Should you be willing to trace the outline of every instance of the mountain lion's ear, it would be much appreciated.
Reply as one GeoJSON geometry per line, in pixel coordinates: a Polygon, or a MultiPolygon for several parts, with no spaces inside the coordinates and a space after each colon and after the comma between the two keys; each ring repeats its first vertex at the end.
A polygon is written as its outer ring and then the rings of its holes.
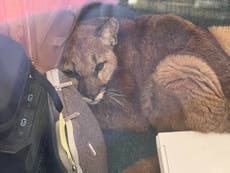
{"type": "Polygon", "coordinates": [[[119,25],[118,21],[114,18],[109,18],[103,26],[102,24],[102,26],[99,30],[97,34],[104,44],[111,46],[115,46],[117,43],[117,34],[119,29],[119,25]]]}

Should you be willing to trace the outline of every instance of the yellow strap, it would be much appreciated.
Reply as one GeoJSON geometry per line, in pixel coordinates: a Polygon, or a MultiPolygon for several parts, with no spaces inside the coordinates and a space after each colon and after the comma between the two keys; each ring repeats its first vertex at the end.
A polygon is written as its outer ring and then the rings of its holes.
{"type": "Polygon", "coordinates": [[[67,141],[65,126],[66,126],[66,122],[65,121],[62,113],[60,113],[59,116],[59,132],[61,145],[62,147],[65,151],[69,160],[70,160],[72,165],[76,165],[75,164],[72,158],[69,148],[67,141]]]}
{"type": "Polygon", "coordinates": [[[74,138],[74,135],[72,121],[69,119],[66,120],[65,118],[66,124],[66,128],[68,140],[69,147],[71,154],[72,157],[74,161],[76,167],[77,173],[83,173],[83,172],[80,166],[79,159],[78,151],[76,145],[74,138]]]}

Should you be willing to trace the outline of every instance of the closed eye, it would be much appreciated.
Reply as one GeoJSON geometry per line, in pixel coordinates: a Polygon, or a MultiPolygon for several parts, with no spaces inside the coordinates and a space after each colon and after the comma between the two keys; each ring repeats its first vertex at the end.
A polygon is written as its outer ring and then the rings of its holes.
{"type": "Polygon", "coordinates": [[[67,70],[69,71],[64,71],[64,72],[67,76],[71,78],[76,78],[79,82],[81,78],[81,74],[74,70],[73,71],[71,70],[67,70]]]}
{"type": "Polygon", "coordinates": [[[81,74],[76,71],[73,71],[75,79],[76,78],[79,82],[81,79],[81,74]]]}
{"type": "Polygon", "coordinates": [[[95,70],[94,70],[97,75],[104,67],[105,61],[104,62],[98,63],[95,68],[95,70]]]}

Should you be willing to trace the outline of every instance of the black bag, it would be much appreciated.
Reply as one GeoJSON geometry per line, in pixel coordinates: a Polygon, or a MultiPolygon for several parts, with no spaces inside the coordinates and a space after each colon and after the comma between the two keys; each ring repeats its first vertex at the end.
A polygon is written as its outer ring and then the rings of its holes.
{"type": "Polygon", "coordinates": [[[1,83],[0,88],[0,165],[1,173],[8,173],[15,172],[19,173],[30,172],[36,173],[35,167],[38,162],[37,158],[40,150],[41,150],[40,145],[43,135],[48,124],[49,115],[47,97],[47,90],[51,97],[57,110],[61,112],[63,107],[61,101],[52,85],[48,81],[48,80],[35,69],[29,59],[26,55],[23,48],[16,42],[5,36],[0,35],[0,79],[1,83]]]}

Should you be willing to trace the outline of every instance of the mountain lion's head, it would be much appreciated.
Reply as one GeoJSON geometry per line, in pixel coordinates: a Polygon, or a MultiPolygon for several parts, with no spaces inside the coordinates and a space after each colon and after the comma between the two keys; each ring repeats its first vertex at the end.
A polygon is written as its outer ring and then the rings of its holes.
{"type": "Polygon", "coordinates": [[[63,54],[64,63],[63,67],[63,71],[68,75],[77,79],[78,81],[78,89],[81,94],[84,98],[89,104],[97,104],[103,98],[105,93],[107,89],[107,85],[111,78],[114,72],[117,67],[117,60],[115,55],[113,51],[113,47],[117,44],[117,34],[119,27],[118,21],[113,18],[102,18],[100,19],[83,21],[77,26],[70,39],[63,54]]]}

